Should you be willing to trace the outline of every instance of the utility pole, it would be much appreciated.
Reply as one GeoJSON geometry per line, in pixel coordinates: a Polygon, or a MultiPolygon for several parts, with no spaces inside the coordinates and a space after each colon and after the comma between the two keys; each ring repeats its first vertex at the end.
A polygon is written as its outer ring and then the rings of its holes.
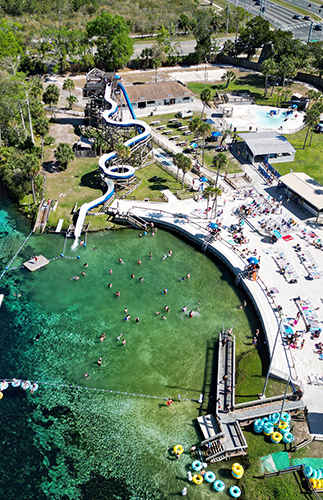
{"type": "Polygon", "coordinates": [[[311,21],[311,22],[308,38],[308,42],[312,41],[311,40],[312,33],[313,27],[313,21],[311,21]]]}
{"type": "Polygon", "coordinates": [[[228,35],[229,21],[230,7],[228,4],[227,9],[227,13],[226,28],[226,35],[228,35]]]}
{"type": "Polygon", "coordinates": [[[269,377],[272,363],[276,347],[279,335],[281,331],[281,327],[283,319],[282,317],[280,323],[281,324],[279,324],[275,340],[269,364],[266,378],[262,394],[261,394],[260,398],[264,398],[265,397],[265,393],[269,377]]]}

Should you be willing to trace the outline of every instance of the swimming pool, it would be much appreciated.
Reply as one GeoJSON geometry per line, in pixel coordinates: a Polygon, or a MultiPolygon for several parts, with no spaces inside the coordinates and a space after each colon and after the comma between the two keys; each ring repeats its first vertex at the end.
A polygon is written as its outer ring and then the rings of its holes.
{"type": "Polygon", "coordinates": [[[255,106],[251,111],[252,115],[256,116],[255,122],[256,126],[270,128],[278,128],[284,124],[286,117],[286,112],[278,108],[269,107],[269,106],[257,107],[255,106]],[[276,111],[278,114],[272,114],[271,111],[276,111]]]}

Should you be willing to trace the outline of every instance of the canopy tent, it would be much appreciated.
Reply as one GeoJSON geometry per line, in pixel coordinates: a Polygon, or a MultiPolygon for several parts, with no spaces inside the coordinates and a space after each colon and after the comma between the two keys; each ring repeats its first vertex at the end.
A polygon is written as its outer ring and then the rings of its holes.
{"type": "Polygon", "coordinates": [[[205,119],[204,122],[210,125],[215,125],[215,123],[212,119],[208,118],[209,119],[205,119]]]}
{"type": "Polygon", "coordinates": [[[323,212],[323,186],[303,172],[292,172],[280,177],[279,182],[286,187],[288,192],[291,192],[301,198],[302,204],[303,206],[305,202],[306,207],[313,213],[315,213],[318,217],[321,212],[323,212]]]}

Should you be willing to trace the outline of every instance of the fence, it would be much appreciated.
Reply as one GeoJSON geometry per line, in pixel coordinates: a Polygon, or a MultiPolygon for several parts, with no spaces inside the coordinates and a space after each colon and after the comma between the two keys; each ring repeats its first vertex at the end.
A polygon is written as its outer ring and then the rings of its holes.
{"type": "Polygon", "coordinates": [[[96,152],[91,150],[75,150],[74,153],[75,153],[75,157],[88,158],[95,158],[96,156],[96,152]]]}

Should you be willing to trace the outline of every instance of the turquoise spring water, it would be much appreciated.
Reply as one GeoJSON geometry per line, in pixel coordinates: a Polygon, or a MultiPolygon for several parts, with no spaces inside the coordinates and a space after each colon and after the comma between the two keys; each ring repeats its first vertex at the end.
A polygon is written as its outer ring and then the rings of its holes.
{"type": "MultiPolygon", "coordinates": [[[[6,273],[0,283],[0,291],[5,297],[0,313],[0,378],[18,377],[40,382],[40,388],[34,395],[9,387],[0,403],[2,455],[5,459],[0,482],[0,498],[50,500],[167,499],[178,496],[184,486],[188,486],[190,500],[228,497],[228,490],[217,494],[207,482],[198,487],[186,482],[190,462],[189,447],[200,439],[195,420],[201,407],[196,401],[203,388],[207,342],[216,339],[221,328],[233,325],[237,338],[237,353],[242,352],[255,320],[251,310],[246,317],[244,310],[236,308],[244,297],[238,296],[230,273],[172,234],[159,230],[154,238],[149,236],[140,239],[134,229],[89,235],[87,249],[79,246],[75,253],[71,251],[72,241],[68,241],[65,254],[72,257],[80,254],[81,259],[58,259],[33,274],[23,269],[6,273]],[[95,391],[91,389],[102,389],[162,397],[172,397],[175,402],[171,407],[165,407],[165,400],[95,391]],[[176,443],[185,446],[185,453],[178,462],[170,452],[176,443]],[[170,309],[166,321],[154,313],[164,310],[166,304],[170,309]],[[182,312],[183,305],[196,312],[192,319],[182,312]],[[115,339],[121,332],[128,343],[124,346],[115,339]],[[130,322],[124,321],[126,306],[131,317],[130,322]],[[171,258],[161,259],[170,249],[174,252],[171,258]],[[190,280],[178,281],[189,272],[190,280]],[[78,281],[70,280],[73,275],[81,276],[78,281]],[[107,335],[102,343],[99,339],[103,332],[107,335]],[[103,362],[100,368],[96,362],[100,356],[103,362]],[[118,290],[122,293],[118,300],[114,294],[118,290]],[[161,293],[164,288],[170,289],[167,295],[161,293]],[[41,332],[38,343],[33,339],[41,332]],[[177,402],[178,393],[182,398],[182,403],[177,402]],[[118,263],[119,257],[123,259],[124,265],[118,263]],[[200,310],[195,310],[201,299],[200,310]],[[140,319],[138,324],[134,320],[137,315],[140,319]],[[154,259],[148,259],[150,250],[154,259]]],[[[29,232],[29,225],[3,195],[0,207],[0,271],[8,263],[29,232]]],[[[60,256],[64,242],[62,236],[49,234],[30,238],[13,264],[17,266],[35,254],[42,254],[48,258],[60,256]]],[[[210,467],[230,486],[229,462],[210,467]]]]}
{"type": "Polygon", "coordinates": [[[278,127],[284,124],[285,119],[286,117],[286,113],[280,110],[279,114],[270,116],[270,111],[266,111],[260,107],[259,108],[251,110],[251,113],[256,116],[256,125],[262,127],[278,127]]]}

